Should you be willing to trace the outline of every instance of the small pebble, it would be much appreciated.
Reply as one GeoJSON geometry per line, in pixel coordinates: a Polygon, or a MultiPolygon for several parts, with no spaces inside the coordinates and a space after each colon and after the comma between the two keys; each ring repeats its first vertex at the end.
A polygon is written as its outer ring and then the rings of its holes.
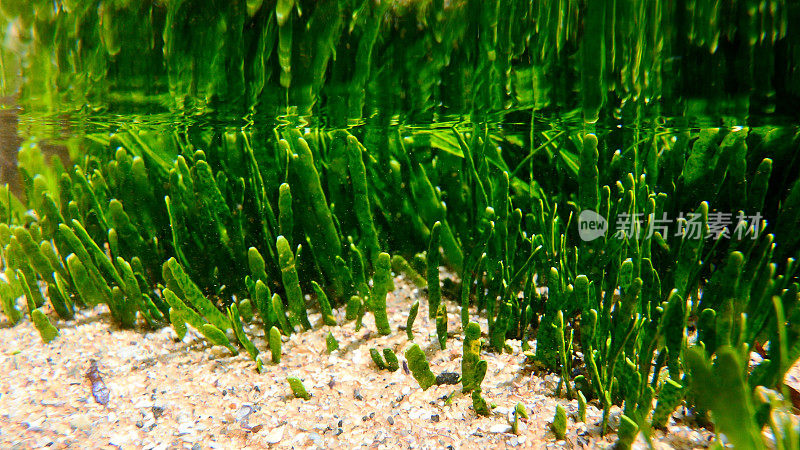
{"type": "Polygon", "coordinates": [[[154,418],[157,419],[162,415],[165,410],[165,408],[161,406],[153,406],[151,409],[154,418]]]}
{"type": "Polygon", "coordinates": [[[445,371],[441,373],[436,377],[436,385],[454,385],[460,382],[461,378],[459,373],[445,371]]]}
{"type": "Polygon", "coordinates": [[[489,430],[492,433],[507,433],[511,431],[512,429],[511,425],[505,424],[497,424],[492,426],[489,430]]]}
{"type": "Polygon", "coordinates": [[[284,432],[285,425],[276,428],[270,431],[266,437],[265,442],[272,444],[276,444],[282,440],[284,432]]]}
{"type": "Polygon", "coordinates": [[[387,419],[387,423],[388,421],[389,425],[394,425],[394,420],[392,416],[388,416],[387,419]]]}
{"type": "Polygon", "coordinates": [[[315,445],[319,446],[323,446],[323,440],[322,438],[319,434],[315,433],[310,433],[309,436],[309,440],[311,440],[315,445]]]}
{"type": "Polygon", "coordinates": [[[81,430],[88,433],[92,427],[92,422],[87,416],[83,414],[73,416],[70,420],[69,423],[72,428],[81,430]]]}
{"type": "Polygon", "coordinates": [[[239,422],[247,421],[246,420],[253,412],[253,408],[248,405],[244,405],[238,409],[234,416],[234,419],[239,422]]]}
{"type": "Polygon", "coordinates": [[[440,416],[438,414],[435,414],[431,415],[431,421],[434,422],[439,422],[440,420],[440,416]]]}

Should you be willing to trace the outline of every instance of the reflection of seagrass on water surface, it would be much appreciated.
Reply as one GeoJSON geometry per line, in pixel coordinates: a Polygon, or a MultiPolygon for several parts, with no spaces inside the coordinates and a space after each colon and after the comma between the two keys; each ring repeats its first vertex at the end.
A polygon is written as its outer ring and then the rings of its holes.
{"type": "MultiPolygon", "coordinates": [[[[22,142],[23,136],[31,136],[31,130],[19,124],[19,107],[13,97],[0,98],[0,185],[8,184],[15,196],[24,196],[17,168],[17,153],[22,142]]],[[[71,160],[66,146],[59,142],[65,135],[70,133],[70,126],[62,122],[58,124],[49,124],[44,126],[51,129],[43,135],[33,134],[36,144],[41,150],[45,158],[56,156],[66,163],[71,160]]]]}
{"type": "Polygon", "coordinates": [[[12,100],[9,98],[0,98],[0,184],[11,183],[13,192],[18,196],[20,191],[16,175],[16,153],[20,145],[21,141],[18,135],[17,116],[17,110],[12,106],[12,100]]]}
{"type": "Polygon", "coordinates": [[[483,117],[509,109],[530,108],[563,114],[576,110],[589,121],[615,117],[633,121],[641,117],[796,117],[800,68],[796,65],[797,18],[790,1],[714,3],[707,0],[690,0],[679,4],[661,0],[591,1],[502,1],[486,5],[481,0],[413,2],[331,0],[262,2],[174,1],[111,2],[96,0],[65,2],[9,0],[0,9],[0,28],[7,30],[1,50],[0,96],[21,92],[20,104],[30,111],[142,106],[190,112],[226,109],[240,116],[254,112],[273,117],[284,114],[326,114],[326,123],[336,126],[373,117],[387,124],[396,116],[423,123],[444,115],[483,117]]]}

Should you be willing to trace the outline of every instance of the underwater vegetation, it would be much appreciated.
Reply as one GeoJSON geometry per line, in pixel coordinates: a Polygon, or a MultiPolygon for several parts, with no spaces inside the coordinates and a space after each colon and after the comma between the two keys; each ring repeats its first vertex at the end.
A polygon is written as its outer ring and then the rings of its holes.
{"type": "MultiPolygon", "coordinates": [[[[3,188],[0,231],[5,277],[0,283],[5,316],[14,323],[29,314],[46,342],[58,334],[43,308],[47,303],[61,319],[71,319],[75,309],[104,303],[119,326],[174,327],[180,337],[191,327],[212,344],[226,347],[234,355],[243,349],[261,371],[265,362],[242,325],[257,322],[268,339],[272,363],[280,363],[281,337],[311,328],[307,311],[321,311],[324,324],[335,324],[332,308],[346,308],[351,321],[373,313],[378,333],[391,334],[386,317],[386,297],[394,288],[392,265],[427,288],[428,313],[436,320],[440,347],[447,346],[446,304],[460,305],[464,339],[462,383],[480,415],[491,411],[479,388],[488,367],[481,350],[504,351],[507,339],[536,340],[536,349],[524,353],[531,363],[562,374],[557,394],[586,401],[596,399],[604,410],[604,428],[612,405],[622,405],[629,436],[663,426],[676,407],[685,403],[733,440],[711,392],[730,386],[749,399],[761,392],[761,409],[780,411],[783,375],[800,356],[800,315],[797,274],[798,240],[792,229],[800,213],[800,181],[796,178],[798,134],[768,127],[736,130],[716,128],[670,136],[653,134],[645,143],[613,151],[614,132],[601,136],[576,130],[543,145],[548,154],[520,157],[519,141],[505,138],[502,130],[475,125],[422,131],[400,128],[357,136],[346,130],[311,130],[304,134],[292,126],[265,137],[244,132],[166,137],[140,130],[93,137],[82,160],[69,170],[56,160],[46,164],[36,144],[19,150],[24,201],[3,188]],[[589,211],[608,223],[631,227],[582,240],[580,214],[589,211]],[[661,217],[681,217],[679,230],[649,226],[661,217]],[[730,383],[707,385],[702,381],[711,372],[734,379],[730,383]],[[565,166],[562,180],[541,176],[553,164],[565,166]],[[764,358],[748,371],[749,352],[761,347],[764,358]],[[728,215],[741,221],[720,227],[719,211],[740,211],[728,215]],[[439,265],[448,266],[451,279],[440,280],[439,265]],[[472,320],[480,314],[489,320],[486,330],[472,320]]],[[[422,389],[436,382],[422,350],[414,345],[404,355],[422,389]]],[[[757,439],[770,415],[745,402],[740,413],[755,421],[745,439],[757,439]]],[[[378,369],[398,370],[399,364],[393,350],[370,351],[378,369]]],[[[408,338],[419,306],[409,304],[408,338]]],[[[295,395],[306,396],[294,382],[295,395]]],[[[330,338],[330,352],[339,344],[330,338]]]]}
{"type": "MultiPolygon", "coordinates": [[[[308,312],[320,312],[323,325],[337,325],[335,308],[359,330],[370,313],[380,335],[405,334],[411,344],[403,354],[388,347],[369,351],[377,370],[398,371],[403,362],[423,390],[439,383],[412,328],[419,314],[436,323],[436,348],[446,349],[451,335],[464,337],[460,381],[477,414],[491,415],[492,406],[481,388],[494,352],[508,351],[507,340],[520,340],[529,365],[561,374],[556,395],[578,400],[583,418],[589,401],[603,409],[602,431],[609,432],[612,406],[622,406],[618,447],[627,449],[641,432],[647,440],[681,405],[740,448],[797,448],[800,433],[791,423],[784,376],[800,355],[800,234],[800,135],[796,128],[757,124],[637,128],[634,132],[594,124],[609,116],[645,120],[648,108],[671,108],[687,115],[705,107],[757,113],[783,108],[797,97],[798,67],[779,63],[795,54],[798,10],[776,0],[761,8],[746,0],[723,5],[703,0],[681,2],[687,11],[669,9],[664,2],[626,1],[455,2],[281,1],[213,2],[14,2],[2,5],[2,23],[19,31],[26,56],[20,103],[40,98],[86,106],[131,90],[171,109],[213,108],[288,114],[275,128],[177,126],[168,134],[128,122],[109,132],[88,132],[70,161],[47,156],[32,138],[17,153],[20,187],[0,186],[0,304],[11,325],[30,317],[44,342],[59,338],[55,319],[70,320],[78,309],[104,305],[120,328],[172,327],[181,339],[191,328],[211,344],[252,359],[256,371],[281,362],[283,340],[313,328],[308,312]],[[391,330],[386,305],[400,273],[426,296],[411,304],[405,330],[391,330]],[[419,125],[398,123],[396,115],[431,120],[440,110],[481,117],[483,111],[503,111],[525,124],[471,120],[419,125]],[[691,100],[698,74],[723,64],[743,96],[717,85],[700,100],[691,100]],[[541,123],[538,113],[550,109],[583,118],[580,126],[541,123]],[[762,81],[754,67],[763,63],[773,71],[774,85],[762,81]],[[297,119],[325,107],[320,127],[297,119]],[[448,316],[458,310],[460,329],[448,329],[448,316]],[[68,86],[83,98],[63,99],[68,86]],[[188,31],[196,26],[210,31],[198,37],[188,31]],[[255,346],[254,336],[263,337],[269,349],[255,346]],[[374,125],[347,127],[352,119],[374,125]],[[775,442],[761,437],[767,427],[775,442]]],[[[569,419],[560,406],[551,425],[556,436],[564,433],[569,419]]],[[[287,379],[295,398],[312,397],[298,378],[287,379]]],[[[16,54],[4,48],[2,75],[16,54]]],[[[340,344],[329,332],[326,350],[336,352],[340,344]]],[[[514,421],[528,413],[518,404],[514,421]]]]}

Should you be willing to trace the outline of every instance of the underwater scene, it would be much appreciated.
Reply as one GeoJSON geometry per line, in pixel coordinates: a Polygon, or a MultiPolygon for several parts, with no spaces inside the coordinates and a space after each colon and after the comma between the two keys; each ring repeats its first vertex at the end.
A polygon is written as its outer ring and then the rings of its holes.
{"type": "Polygon", "coordinates": [[[693,448],[800,449],[800,95],[800,2],[785,0],[0,0],[0,447],[5,448],[502,448],[693,448]]]}

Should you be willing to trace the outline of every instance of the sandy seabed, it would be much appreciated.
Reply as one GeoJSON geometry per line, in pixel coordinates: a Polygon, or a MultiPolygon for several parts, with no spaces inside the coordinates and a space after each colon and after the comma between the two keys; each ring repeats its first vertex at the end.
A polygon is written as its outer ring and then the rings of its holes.
{"type": "MultiPolygon", "coordinates": [[[[412,299],[421,295],[400,278],[396,278],[397,288],[386,300],[393,336],[378,336],[370,313],[357,333],[353,322],[344,322],[343,312],[335,312],[339,326],[322,326],[320,314],[310,314],[313,330],[284,339],[281,364],[265,363],[261,374],[244,351],[235,357],[224,348],[211,346],[193,330],[180,342],[171,327],[149,332],[117,329],[103,306],[79,312],[74,320],[57,323],[61,336],[44,345],[29,319],[13,327],[0,323],[0,448],[140,448],[151,449],[262,448],[271,446],[285,448],[592,448],[613,446],[615,434],[600,436],[601,412],[592,401],[587,410],[587,423],[577,422],[577,402],[555,397],[558,375],[535,372],[526,362],[518,341],[508,341],[513,353],[482,353],[489,370],[482,386],[486,400],[496,405],[490,418],[475,414],[470,396],[460,394],[460,384],[434,386],[424,392],[402,365],[404,351],[411,345],[404,330],[412,299]],[[92,359],[96,360],[111,399],[106,406],[96,403],[86,374],[92,359]],[[393,348],[402,363],[397,372],[378,369],[370,358],[369,349],[393,348]],[[569,414],[566,440],[558,440],[548,428],[558,402],[569,414]],[[299,377],[312,397],[308,400],[293,398],[286,377],[299,377]],[[516,403],[524,403],[530,418],[521,420],[516,434],[512,432],[510,421],[516,403]],[[338,341],[341,349],[328,355],[325,339],[330,331],[338,341]]],[[[415,340],[425,351],[434,373],[461,371],[462,338],[458,306],[448,301],[450,338],[442,351],[435,336],[435,322],[430,320],[424,298],[413,330],[415,340]]],[[[714,434],[687,426],[680,407],[666,430],[656,435],[656,448],[693,448],[709,446],[714,434]]],[[[251,324],[249,333],[265,361],[271,360],[261,325],[251,324]]],[[[615,428],[620,411],[614,407],[611,423],[615,428]]]]}

